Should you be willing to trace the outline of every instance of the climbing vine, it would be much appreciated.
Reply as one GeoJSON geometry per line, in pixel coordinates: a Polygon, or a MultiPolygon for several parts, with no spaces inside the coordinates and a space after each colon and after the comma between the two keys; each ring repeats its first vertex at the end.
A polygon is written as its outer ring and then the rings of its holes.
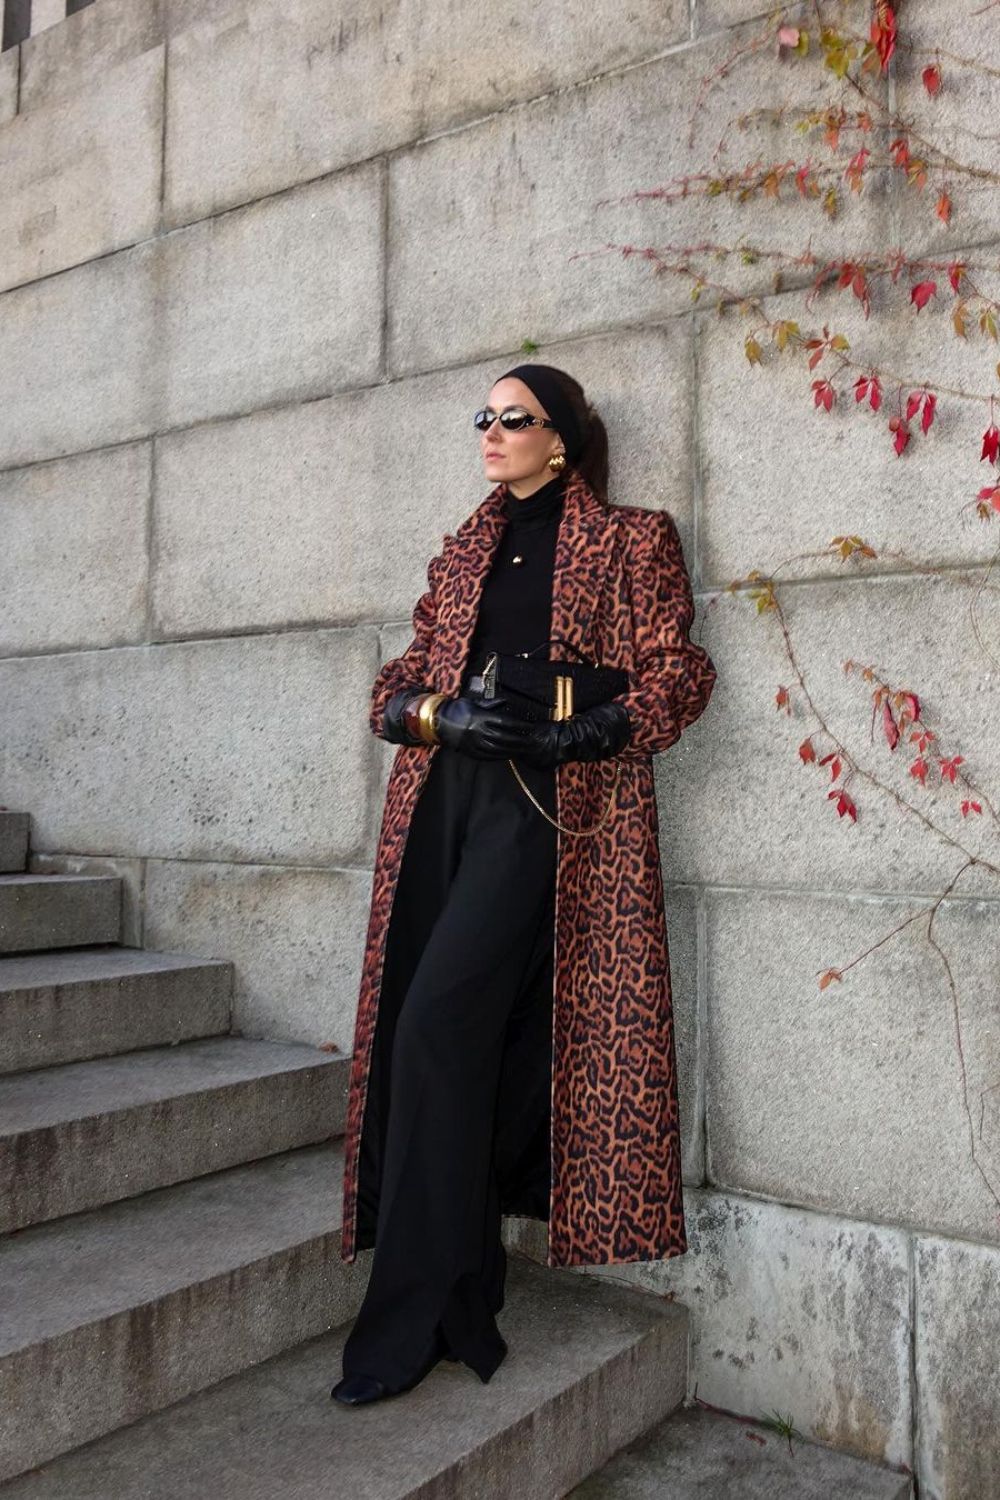
{"type": "MultiPolygon", "coordinates": [[[[739,334],[747,364],[760,378],[775,360],[799,360],[813,418],[822,421],[839,405],[884,428],[886,463],[917,462],[943,412],[962,441],[969,467],[955,483],[965,501],[958,514],[989,528],[1000,520],[1000,429],[997,418],[999,304],[986,283],[1000,267],[979,257],[908,255],[902,248],[821,259],[810,252],[765,248],[742,239],[734,244],[608,244],[588,254],[614,253],[689,284],[692,303],[712,302],[720,320],[736,312],[747,324],[739,334]],[[904,298],[912,318],[930,320],[947,310],[952,338],[981,345],[986,381],[976,390],[936,378],[931,367],[913,379],[857,350],[837,323],[836,299],[847,297],[868,322],[877,290],[879,307],[904,298]],[[800,316],[769,316],[762,298],[725,281],[725,262],[771,269],[771,294],[803,297],[800,316]],[[806,326],[820,300],[831,304],[818,328],[806,326]]],[[[801,199],[832,220],[841,212],[846,195],[862,195],[872,183],[908,196],[942,226],[960,223],[966,196],[1000,187],[1000,173],[941,144],[933,113],[973,75],[996,88],[1000,70],[981,56],[916,44],[906,35],[906,5],[842,0],[836,8],[818,3],[772,13],[763,28],[736,46],[701,82],[691,109],[688,145],[713,87],[764,48],[778,70],[819,66],[839,95],[817,107],[777,105],[732,118],[708,168],[608,201],[674,203],[698,197],[777,206],[801,199]],[[731,131],[762,119],[791,130],[806,147],[780,160],[753,161],[736,171],[720,169],[717,158],[731,131]],[[894,103],[900,69],[924,102],[919,119],[905,116],[894,103]]],[[[983,1150],[986,1089],[971,1097],[957,979],[933,932],[938,909],[969,870],[1000,874],[1000,864],[974,849],[962,829],[972,819],[993,835],[1000,827],[997,805],[972,770],[975,758],[961,752],[913,684],[895,681],[875,663],[847,660],[841,665],[865,693],[871,734],[887,757],[907,757],[908,789],[899,791],[861,759],[832,727],[807,679],[781,603],[781,587],[790,564],[822,558],[860,570],[882,559],[863,535],[834,535],[822,548],[734,580],[708,603],[711,610],[728,593],[777,622],[791,673],[774,691],[775,710],[812,721],[797,750],[800,768],[824,777],[824,797],[839,820],[857,825],[867,791],[893,798],[901,813],[952,848],[960,862],[943,892],[854,958],[819,970],[818,988],[826,991],[910,924],[926,920],[927,937],[946,974],[971,1156],[1000,1220],[1000,1185],[983,1150]],[[951,795],[931,812],[921,802],[932,788],[951,795]]],[[[981,660],[1000,666],[981,628],[977,610],[994,588],[995,545],[980,577],[948,575],[951,585],[969,585],[971,633],[981,660]]],[[[949,131],[980,145],[998,139],[966,127],[949,131]]],[[[921,574],[936,572],[899,552],[883,554],[921,574]]],[[[970,23],[1000,3],[992,0],[967,14],[970,23]]]]}

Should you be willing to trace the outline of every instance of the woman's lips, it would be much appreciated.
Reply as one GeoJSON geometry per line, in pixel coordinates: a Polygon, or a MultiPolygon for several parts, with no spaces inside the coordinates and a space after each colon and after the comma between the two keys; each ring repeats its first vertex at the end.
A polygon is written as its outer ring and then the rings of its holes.
{"type": "Polygon", "coordinates": [[[490,451],[485,454],[486,458],[501,458],[504,456],[502,454],[494,451],[490,451]]]}

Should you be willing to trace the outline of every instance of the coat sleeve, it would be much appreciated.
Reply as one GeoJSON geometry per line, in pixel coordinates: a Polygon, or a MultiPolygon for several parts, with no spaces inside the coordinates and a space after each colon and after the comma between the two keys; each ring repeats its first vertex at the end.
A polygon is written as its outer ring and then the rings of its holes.
{"type": "Polygon", "coordinates": [[[431,690],[427,681],[430,648],[437,619],[438,590],[455,537],[447,535],[442,551],[431,559],[427,569],[428,588],[417,601],[412,615],[413,637],[403,654],[384,663],[374,681],[371,692],[369,724],[373,735],[383,737],[383,711],[390,698],[405,687],[412,687],[414,691],[431,690]]]}
{"type": "Polygon", "coordinates": [[[632,721],[632,738],[620,754],[621,759],[637,759],[668,749],[707,707],[716,678],[716,669],[707,651],[690,640],[689,633],[694,616],[694,600],[677,527],[668,511],[645,511],[632,543],[628,564],[636,659],[630,690],[613,701],[624,704],[632,721]]]}

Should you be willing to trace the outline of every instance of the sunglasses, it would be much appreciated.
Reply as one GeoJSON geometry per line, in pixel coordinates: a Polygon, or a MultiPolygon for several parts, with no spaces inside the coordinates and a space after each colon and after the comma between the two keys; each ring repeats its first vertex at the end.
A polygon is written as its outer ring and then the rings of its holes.
{"type": "Polygon", "coordinates": [[[505,431],[519,431],[532,426],[555,429],[554,421],[537,417],[520,407],[508,407],[498,414],[490,408],[479,410],[474,417],[474,425],[480,432],[487,432],[498,416],[502,427],[505,431]]]}

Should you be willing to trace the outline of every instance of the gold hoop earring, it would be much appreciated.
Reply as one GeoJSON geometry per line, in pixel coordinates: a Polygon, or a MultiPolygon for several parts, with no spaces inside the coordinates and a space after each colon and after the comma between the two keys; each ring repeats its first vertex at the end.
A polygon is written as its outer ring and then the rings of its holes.
{"type": "Polygon", "coordinates": [[[550,456],[548,460],[549,467],[555,471],[559,471],[564,468],[566,461],[565,454],[560,452],[550,456]]]}

